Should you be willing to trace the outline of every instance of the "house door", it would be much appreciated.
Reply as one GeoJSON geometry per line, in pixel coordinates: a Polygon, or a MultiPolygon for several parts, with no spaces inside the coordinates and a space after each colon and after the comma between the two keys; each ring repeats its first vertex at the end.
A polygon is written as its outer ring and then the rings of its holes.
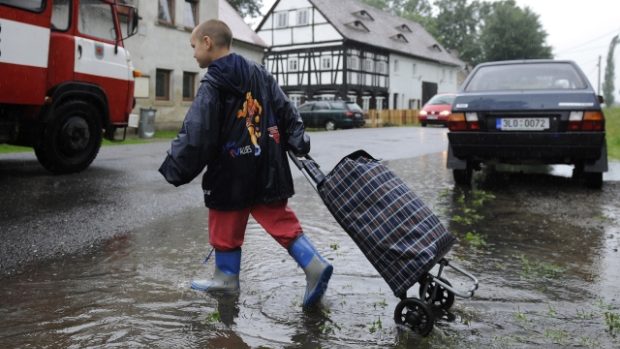
{"type": "Polygon", "coordinates": [[[436,83],[426,82],[422,81],[422,105],[426,104],[426,102],[436,94],[437,94],[438,89],[438,85],[436,83]]]}

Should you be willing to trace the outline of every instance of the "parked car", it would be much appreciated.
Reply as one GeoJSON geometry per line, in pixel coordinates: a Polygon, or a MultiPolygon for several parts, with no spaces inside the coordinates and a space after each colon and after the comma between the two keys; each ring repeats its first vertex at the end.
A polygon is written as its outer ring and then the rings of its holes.
{"type": "Polygon", "coordinates": [[[315,127],[324,128],[327,130],[334,130],[338,128],[345,128],[360,127],[365,124],[364,113],[360,106],[353,102],[343,101],[311,101],[303,104],[298,108],[305,126],[310,127],[315,127]]]}
{"type": "Polygon", "coordinates": [[[604,100],[598,96],[579,67],[572,61],[538,60],[522,60],[484,63],[477,66],[466,79],[455,99],[448,125],[449,129],[448,136],[449,141],[447,167],[453,170],[455,183],[470,184],[473,171],[483,163],[540,164],[574,164],[573,176],[584,181],[588,187],[601,188],[603,174],[608,168],[605,135],[605,119],[600,105],[604,100]]]}
{"type": "Polygon", "coordinates": [[[423,106],[418,115],[418,119],[422,127],[424,127],[428,124],[437,124],[447,126],[448,121],[452,108],[452,104],[456,95],[452,93],[450,94],[437,94],[434,96],[423,106]]]}

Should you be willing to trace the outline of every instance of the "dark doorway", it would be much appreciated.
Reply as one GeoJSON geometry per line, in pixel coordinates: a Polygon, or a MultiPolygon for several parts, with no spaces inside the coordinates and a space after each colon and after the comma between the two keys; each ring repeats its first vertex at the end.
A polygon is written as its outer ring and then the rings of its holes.
{"type": "Polygon", "coordinates": [[[436,94],[437,94],[438,89],[438,85],[436,83],[426,82],[422,81],[422,105],[426,104],[426,102],[436,94]]]}
{"type": "Polygon", "coordinates": [[[398,93],[394,93],[393,96],[393,109],[398,109],[398,93]]]}

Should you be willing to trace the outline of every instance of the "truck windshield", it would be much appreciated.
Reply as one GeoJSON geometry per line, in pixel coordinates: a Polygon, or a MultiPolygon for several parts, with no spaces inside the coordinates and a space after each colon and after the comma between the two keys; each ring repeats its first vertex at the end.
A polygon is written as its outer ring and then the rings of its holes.
{"type": "Polygon", "coordinates": [[[552,63],[529,63],[507,64],[484,66],[480,68],[476,71],[464,90],[470,92],[479,91],[516,90],[568,90],[585,89],[588,85],[580,75],[575,67],[569,63],[557,62],[552,63]]]}
{"type": "Polygon", "coordinates": [[[111,5],[99,0],[81,0],[79,7],[79,13],[78,30],[82,33],[96,38],[113,41],[116,41],[116,32],[113,14],[111,5]]]}
{"type": "Polygon", "coordinates": [[[0,4],[8,5],[11,6],[28,10],[33,11],[39,11],[43,9],[43,0],[0,0],[0,4]]]}

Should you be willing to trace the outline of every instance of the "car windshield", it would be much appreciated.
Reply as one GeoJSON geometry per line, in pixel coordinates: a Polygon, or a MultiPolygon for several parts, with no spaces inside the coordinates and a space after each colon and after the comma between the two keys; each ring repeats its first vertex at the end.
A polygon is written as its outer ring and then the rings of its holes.
{"type": "Polygon", "coordinates": [[[527,63],[523,64],[512,64],[485,66],[478,69],[465,88],[467,92],[501,90],[568,90],[583,89],[587,88],[587,84],[581,77],[573,65],[566,63],[527,63]]]}
{"type": "Polygon", "coordinates": [[[452,105],[453,102],[455,98],[455,95],[436,95],[430,99],[427,103],[427,105],[452,105]]]}

